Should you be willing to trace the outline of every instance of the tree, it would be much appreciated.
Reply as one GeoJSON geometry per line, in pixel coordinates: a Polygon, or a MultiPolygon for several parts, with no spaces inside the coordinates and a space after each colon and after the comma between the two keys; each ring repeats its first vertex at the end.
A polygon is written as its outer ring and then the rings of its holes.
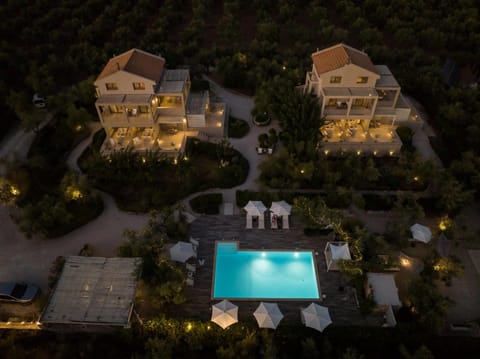
{"type": "Polygon", "coordinates": [[[302,358],[309,359],[319,359],[321,358],[321,354],[318,348],[314,339],[310,337],[303,339],[301,343],[302,351],[302,358]]]}
{"type": "Polygon", "coordinates": [[[323,122],[321,117],[319,104],[317,99],[309,95],[296,90],[292,86],[282,88],[278,88],[272,97],[273,102],[272,107],[274,113],[279,122],[281,129],[280,138],[293,156],[297,158],[307,159],[311,157],[318,144],[320,137],[320,128],[323,122]]]}
{"type": "Polygon", "coordinates": [[[446,297],[443,297],[438,291],[434,284],[425,280],[422,278],[418,278],[411,281],[408,291],[412,307],[411,308],[412,313],[416,316],[419,324],[426,329],[432,332],[438,331],[443,325],[444,317],[452,304],[451,300],[446,297]]]}
{"type": "Polygon", "coordinates": [[[40,129],[40,125],[46,118],[47,112],[44,110],[34,108],[27,94],[22,92],[11,91],[9,95],[7,100],[7,104],[13,111],[20,120],[23,128],[28,131],[32,130],[37,133],[40,129]]]}
{"type": "Polygon", "coordinates": [[[439,203],[440,209],[448,214],[457,212],[466,205],[472,201],[474,192],[473,190],[466,190],[462,184],[457,180],[448,172],[444,172],[444,174],[439,178],[438,189],[439,203]]]}

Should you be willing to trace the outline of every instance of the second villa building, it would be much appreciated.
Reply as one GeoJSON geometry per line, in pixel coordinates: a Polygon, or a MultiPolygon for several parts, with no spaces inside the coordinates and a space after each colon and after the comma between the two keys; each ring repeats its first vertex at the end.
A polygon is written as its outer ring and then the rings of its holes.
{"type": "Polygon", "coordinates": [[[136,49],[132,49],[110,59],[94,83],[97,97],[95,105],[99,118],[107,136],[101,150],[105,153],[130,147],[137,151],[156,151],[169,155],[177,155],[184,151],[187,136],[197,137],[204,140],[224,137],[225,130],[226,107],[224,103],[211,103],[208,91],[196,93],[191,92],[191,83],[189,71],[185,69],[167,70],[165,58],[136,49]]]}
{"type": "Polygon", "coordinates": [[[320,130],[322,134],[321,148],[327,154],[331,152],[355,152],[359,155],[365,153],[377,155],[395,155],[399,153],[402,144],[395,130],[398,125],[405,125],[411,127],[421,126],[419,119],[411,113],[411,109],[401,92],[401,87],[387,66],[383,65],[374,65],[366,53],[343,44],[339,44],[312,54],[313,65],[311,71],[307,73],[306,80],[303,90],[318,98],[321,109],[321,115],[325,120],[324,124],[320,130]]]}

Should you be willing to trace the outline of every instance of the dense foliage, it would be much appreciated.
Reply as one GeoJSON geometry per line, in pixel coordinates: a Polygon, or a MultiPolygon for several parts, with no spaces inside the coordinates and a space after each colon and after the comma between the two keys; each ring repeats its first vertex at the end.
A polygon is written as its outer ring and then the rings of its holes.
{"type": "Polygon", "coordinates": [[[215,187],[228,188],[243,183],[248,173],[248,161],[226,141],[215,144],[190,139],[187,143],[185,156],[179,160],[160,156],[155,152],[140,153],[134,152],[130,149],[118,151],[106,156],[93,152],[90,158],[84,158],[82,165],[92,183],[107,192],[114,196],[120,208],[133,211],[145,211],[171,205],[192,193],[215,187]]]}
{"type": "Polygon", "coordinates": [[[198,213],[209,214],[218,214],[220,210],[219,208],[223,201],[223,195],[220,193],[210,193],[206,194],[203,194],[195,197],[190,200],[190,205],[193,210],[198,213]]]}

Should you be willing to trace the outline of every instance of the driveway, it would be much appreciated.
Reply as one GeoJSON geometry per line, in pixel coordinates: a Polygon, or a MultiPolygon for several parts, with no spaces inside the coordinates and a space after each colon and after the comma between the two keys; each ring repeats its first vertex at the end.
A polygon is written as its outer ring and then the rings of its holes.
{"type": "MultiPolygon", "coordinates": [[[[116,249],[123,239],[122,234],[126,228],[138,230],[145,226],[148,221],[148,215],[138,215],[120,211],[110,196],[100,192],[104,203],[104,211],[98,218],[65,236],[53,239],[26,238],[24,234],[18,230],[17,226],[10,216],[10,209],[3,206],[0,207],[0,249],[0,281],[24,281],[39,285],[43,289],[47,289],[49,268],[53,260],[58,256],[77,255],[83,246],[88,243],[94,247],[94,255],[103,256],[115,256],[116,249]]],[[[3,157],[12,157],[25,158],[35,135],[33,132],[26,132],[19,127],[3,141],[0,152],[3,157]]],[[[90,141],[90,138],[82,142],[69,156],[67,163],[73,170],[79,171],[76,161],[90,141]]],[[[99,124],[93,123],[92,130],[98,129],[99,124]]]]}
{"type": "MultiPolygon", "coordinates": [[[[258,144],[258,136],[263,133],[267,133],[272,127],[279,131],[278,125],[272,125],[260,127],[254,124],[252,120],[251,111],[253,108],[253,98],[224,88],[209,78],[204,75],[204,79],[208,81],[211,89],[220,99],[228,104],[230,114],[235,117],[246,120],[250,127],[250,132],[244,137],[239,139],[231,138],[229,140],[233,147],[239,151],[248,161],[250,166],[249,173],[245,182],[239,186],[229,189],[211,189],[200,193],[196,193],[181,201],[189,208],[188,200],[202,193],[222,193],[224,203],[231,203],[235,204],[235,194],[237,190],[259,190],[260,186],[257,180],[260,173],[257,166],[263,161],[268,158],[268,155],[258,155],[256,151],[258,144]]],[[[238,210],[234,205],[234,214],[238,214],[238,210]]]]}
{"type": "Polygon", "coordinates": [[[47,289],[49,267],[57,256],[77,255],[83,246],[88,243],[94,247],[94,255],[110,257],[115,255],[116,248],[123,240],[122,234],[125,228],[139,230],[148,222],[148,215],[136,215],[118,210],[111,196],[103,195],[105,210],[98,218],[65,236],[53,239],[26,238],[24,234],[19,231],[16,225],[10,217],[8,208],[0,207],[0,226],[2,230],[0,234],[0,280],[5,281],[25,281],[39,285],[43,289],[47,289]]]}

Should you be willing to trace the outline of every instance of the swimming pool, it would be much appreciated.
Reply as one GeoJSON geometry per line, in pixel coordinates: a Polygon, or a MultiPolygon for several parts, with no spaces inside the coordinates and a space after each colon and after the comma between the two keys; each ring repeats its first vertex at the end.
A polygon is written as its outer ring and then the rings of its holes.
{"type": "Polygon", "coordinates": [[[216,242],[214,276],[212,290],[212,299],[281,299],[314,300],[320,298],[320,293],[313,251],[281,251],[265,250],[259,251],[238,249],[238,242],[216,242]]]}

